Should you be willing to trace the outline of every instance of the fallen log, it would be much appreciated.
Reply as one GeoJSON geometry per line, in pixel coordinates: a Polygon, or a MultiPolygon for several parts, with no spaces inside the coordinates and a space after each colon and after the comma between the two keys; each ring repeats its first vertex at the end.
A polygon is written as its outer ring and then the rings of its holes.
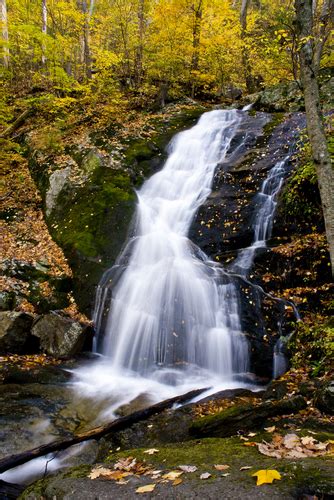
{"type": "Polygon", "coordinates": [[[141,421],[145,420],[151,416],[160,413],[166,409],[170,408],[177,404],[185,403],[189,401],[204,392],[209,388],[204,388],[191,391],[187,393],[161,402],[151,406],[115,420],[112,422],[92,429],[86,432],[75,435],[66,439],[58,440],[52,442],[21,453],[0,459],[0,474],[17,466],[21,465],[33,459],[55,452],[61,451],[79,443],[90,440],[100,438],[105,435],[123,430],[141,421]]]}
{"type": "Polygon", "coordinates": [[[231,407],[216,414],[203,417],[194,421],[189,428],[189,434],[197,438],[214,437],[228,437],[237,434],[238,431],[247,431],[261,428],[269,418],[282,415],[294,414],[307,407],[307,403],[301,395],[298,395],[289,399],[276,401],[267,401],[256,405],[251,404],[231,407]]]}
{"type": "Polygon", "coordinates": [[[10,136],[25,122],[27,118],[35,112],[32,108],[31,108],[22,112],[12,124],[8,127],[4,131],[0,136],[0,138],[7,138],[10,136]]]}

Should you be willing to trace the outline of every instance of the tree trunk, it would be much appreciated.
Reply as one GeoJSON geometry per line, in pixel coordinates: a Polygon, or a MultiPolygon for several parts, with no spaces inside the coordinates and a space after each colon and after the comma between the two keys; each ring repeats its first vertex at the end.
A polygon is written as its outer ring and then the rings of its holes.
{"type": "Polygon", "coordinates": [[[334,274],[334,173],[325,135],[320,106],[319,92],[319,88],[314,60],[315,49],[313,36],[313,21],[312,0],[295,0],[295,5],[297,29],[301,44],[300,51],[300,74],[304,95],[308,134],[312,151],[312,155],[316,168],[323,212],[332,268],[332,274],[334,274]]]}
{"type": "MultiPolygon", "coordinates": [[[[315,72],[319,72],[320,66],[321,58],[324,46],[327,40],[331,30],[332,25],[334,21],[334,4],[333,0],[324,0],[322,5],[318,23],[319,27],[318,34],[317,32],[316,37],[317,43],[315,44],[314,57],[313,56],[315,72]]],[[[314,0],[314,10],[316,7],[316,3],[314,0]]]]}
{"type": "Polygon", "coordinates": [[[125,429],[136,423],[147,419],[152,416],[172,407],[177,404],[181,404],[186,403],[206,391],[208,388],[193,390],[185,394],[168,399],[144,409],[134,412],[127,416],[117,419],[112,422],[63,440],[58,440],[15,455],[0,459],[0,473],[25,463],[31,460],[48,454],[54,452],[67,449],[71,446],[89,440],[98,439],[105,435],[125,429]]]}
{"type": "MultiPolygon", "coordinates": [[[[42,32],[45,37],[47,34],[47,13],[48,15],[47,8],[47,0],[42,0],[42,32]]],[[[46,63],[46,57],[45,53],[46,49],[44,42],[43,41],[42,48],[42,65],[44,66],[46,63]]]]}
{"type": "Polygon", "coordinates": [[[241,33],[241,37],[243,42],[242,55],[242,63],[244,68],[245,76],[245,80],[247,91],[251,94],[254,90],[253,77],[252,79],[250,60],[248,48],[246,43],[247,33],[247,16],[249,4],[250,4],[250,0],[242,0],[240,15],[241,33]]]}
{"type": "Polygon", "coordinates": [[[145,0],[139,0],[138,7],[138,45],[136,50],[135,71],[135,78],[137,86],[141,83],[143,76],[143,54],[144,42],[145,20],[145,0]]]}
{"type": "Polygon", "coordinates": [[[89,10],[87,0],[79,0],[78,4],[84,16],[83,30],[81,42],[82,58],[86,80],[90,80],[92,76],[91,62],[90,41],[90,22],[93,11],[94,5],[94,0],[91,0],[89,10]]]}
{"type": "Polygon", "coordinates": [[[9,42],[8,26],[7,9],[6,0],[0,0],[0,8],[2,36],[3,42],[4,43],[3,52],[2,58],[4,67],[8,69],[9,63],[9,53],[8,40],[9,42]]]}
{"type": "MultiPolygon", "coordinates": [[[[191,71],[194,72],[198,71],[199,67],[199,59],[200,39],[201,33],[202,13],[203,15],[202,6],[202,0],[199,0],[198,5],[192,4],[192,8],[194,12],[193,37],[193,49],[192,60],[191,71]]],[[[191,96],[194,100],[195,94],[195,82],[193,79],[191,96]]]]}

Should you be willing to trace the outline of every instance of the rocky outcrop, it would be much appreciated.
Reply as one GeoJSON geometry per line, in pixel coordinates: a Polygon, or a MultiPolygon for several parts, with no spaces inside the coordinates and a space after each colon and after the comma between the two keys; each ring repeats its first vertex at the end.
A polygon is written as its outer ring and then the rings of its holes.
{"type": "Polygon", "coordinates": [[[35,322],[31,331],[32,337],[39,340],[39,349],[43,352],[56,357],[65,357],[72,356],[80,352],[86,343],[87,348],[91,339],[91,330],[80,323],[56,313],[52,312],[41,317],[35,322]]]}
{"type": "Polygon", "coordinates": [[[6,311],[0,313],[0,354],[15,353],[19,354],[24,353],[30,350],[29,342],[30,330],[33,320],[33,316],[22,312],[6,311]]]}

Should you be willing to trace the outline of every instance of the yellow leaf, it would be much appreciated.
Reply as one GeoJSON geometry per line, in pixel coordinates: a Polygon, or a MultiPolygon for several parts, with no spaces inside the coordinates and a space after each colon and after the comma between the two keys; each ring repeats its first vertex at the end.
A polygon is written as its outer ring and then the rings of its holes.
{"type": "Polygon", "coordinates": [[[281,477],[280,473],[276,470],[260,470],[258,471],[251,476],[253,476],[257,477],[257,486],[264,484],[270,484],[276,479],[280,481],[281,477]]]}
{"type": "Polygon", "coordinates": [[[145,493],[152,492],[154,489],[156,485],[157,484],[149,484],[144,486],[143,486],[136,489],[136,493],[145,493]]]}
{"type": "Polygon", "coordinates": [[[174,486],[176,486],[182,483],[184,481],[180,478],[178,478],[174,480],[172,484],[174,486]]]}
{"type": "Polygon", "coordinates": [[[164,478],[162,479],[173,480],[173,481],[183,474],[183,471],[172,471],[168,473],[167,473],[162,476],[164,478]]]}

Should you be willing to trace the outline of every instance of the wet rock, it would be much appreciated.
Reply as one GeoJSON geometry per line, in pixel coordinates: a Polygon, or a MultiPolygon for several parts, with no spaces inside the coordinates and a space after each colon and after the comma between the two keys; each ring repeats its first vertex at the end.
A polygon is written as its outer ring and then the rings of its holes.
{"type": "Polygon", "coordinates": [[[327,413],[334,416],[334,380],[331,380],[318,389],[315,396],[315,406],[321,410],[322,412],[327,413]]]}
{"type": "Polygon", "coordinates": [[[4,312],[0,312],[0,354],[13,353],[22,354],[20,353],[25,353],[28,348],[28,343],[30,335],[30,329],[33,322],[33,316],[29,314],[21,312],[10,312],[6,311],[4,312]]]}
{"type": "Polygon", "coordinates": [[[24,491],[25,487],[21,485],[10,483],[0,480],[0,496],[2,500],[13,500],[17,498],[24,491]]]}
{"type": "Polygon", "coordinates": [[[16,365],[9,365],[2,370],[0,367],[0,376],[2,376],[2,384],[33,384],[37,383],[42,384],[56,384],[65,383],[69,381],[71,377],[70,373],[56,366],[42,366],[26,369],[23,367],[16,365]]]}
{"type": "Polygon", "coordinates": [[[90,333],[86,326],[74,320],[53,312],[40,317],[35,323],[31,331],[33,337],[39,339],[40,350],[50,355],[58,357],[64,357],[71,356],[81,351],[90,333]]]}

